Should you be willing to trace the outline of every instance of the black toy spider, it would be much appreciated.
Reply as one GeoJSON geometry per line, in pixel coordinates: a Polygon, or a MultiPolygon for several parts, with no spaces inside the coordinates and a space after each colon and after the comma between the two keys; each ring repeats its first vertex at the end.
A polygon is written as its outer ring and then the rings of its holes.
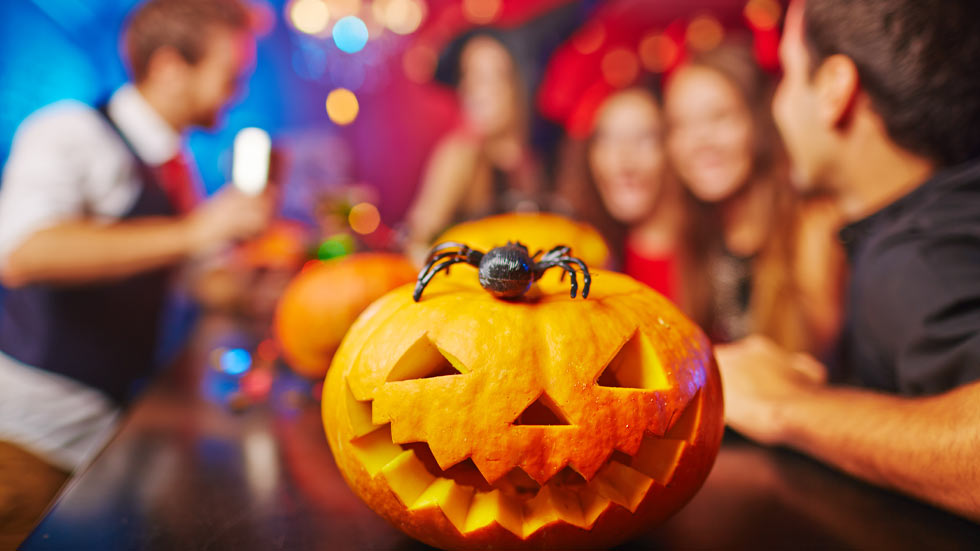
{"type": "Polygon", "coordinates": [[[464,262],[478,268],[479,281],[482,287],[498,298],[513,299],[523,296],[530,288],[531,284],[541,278],[547,269],[559,267],[570,275],[571,283],[570,297],[575,299],[578,289],[576,265],[581,272],[584,282],[582,298],[587,298],[591,282],[590,272],[583,261],[569,255],[571,248],[566,246],[556,246],[538,259],[543,250],[531,255],[524,244],[511,242],[484,253],[457,242],[445,242],[437,245],[430,251],[426,265],[419,274],[413,297],[416,302],[420,299],[422,292],[435,275],[442,270],[448,271],[451,265],[464,262]]]}

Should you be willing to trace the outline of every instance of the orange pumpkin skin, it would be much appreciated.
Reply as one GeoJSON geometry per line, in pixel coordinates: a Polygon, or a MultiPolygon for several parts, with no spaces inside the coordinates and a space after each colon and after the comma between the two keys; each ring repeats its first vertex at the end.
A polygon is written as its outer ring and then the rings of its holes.
{"type": "Polygon", "coordinates": [[[571,246],[572,254],[581,259],[590,267],[600,268],[606,266],[610,258],[609,248],[597,230],[588,224],[574,221],[559,215],[548,213],[508,213],[462,223],[452,227],[436,239],[434,243],[453,241],[464,243],[472,248],[484,251],[503,245],[510,241],[519,241],[528,247],[532,254],[538,250],[547,251],[557,245],[571,246]]]}
{"type": "Polygon", "coordinates": [[[313,378],[323,378],[333,355],[346,332],[362,310],[383,294],[398,286],[415,280],[417,272],[413,265],[403,256],[385,253],[361,253],[323,262],[311,262],[291,281],[279,299],[274,320],[274,332],[283,354],[290,366],[299,374],[313,378]]]}
{"type": "Polygon", "coordinates": [[[336,354],[324,388],[322,411],[328,440],[338,466],[351,488],[374,510],[409,535],[431,545],[446,549],[599,548],[611,546],[660,523],[684,505],[703,484],[718,452],[723,429],[721,383],[710,344],[701,331],[662,296],[625,275],[595,270],[589,299],[569,299],[567,280],[559,281],[557,272],[546,274],[525,302],[496,300],[478,286],[475,274],[460,266],[449,277],[435,277],[419,303],[412,302],[410,285],[394,290],[370,306],[354,324],[336,354]],[[522,423],[527,405],[543,403],[557,418],[522,423]],[[448,372],[447,363],[460,374],[417,377],[448,372]],[[564,420],[568,425],[548,426],[564,420]]]}

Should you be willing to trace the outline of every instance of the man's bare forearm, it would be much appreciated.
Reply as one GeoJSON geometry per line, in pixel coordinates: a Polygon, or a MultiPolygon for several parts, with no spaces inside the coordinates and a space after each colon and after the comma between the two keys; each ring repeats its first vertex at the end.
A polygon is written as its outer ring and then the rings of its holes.
{"type": "Polygon", "coordinates": [[[820,459],[858,477],[880,485],[893,488],[980,521],[980,382],[938,396],[918,399],[890,396],[854,389],[821,387],[776,410],[784,436],[783,443],[820,459]]]}
{"type": "Polygon", "coordinates": [[[37,283],[78,284],[117,279],[177,263],[188,257],[193,247],[193,239],[184,220],[162,217],[104,225],[86,221],[68,222],[37,232],[26,240],[9,255],[3,267],[3,281],[7,286],[14,287],[37,283]]]}

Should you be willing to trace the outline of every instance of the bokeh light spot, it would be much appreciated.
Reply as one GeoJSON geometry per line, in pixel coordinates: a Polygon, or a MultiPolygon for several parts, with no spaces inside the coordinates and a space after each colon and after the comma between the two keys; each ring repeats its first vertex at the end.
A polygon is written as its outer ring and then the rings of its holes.
{"type": "Polygon", "coordinates": [[[349,234],[338,234],[323,241],[317,251],[317,258],[322,261],[328,260],[345,256],[353,251],[354,247],[353,240],[349,234]]]}
{"type": "Polygon", "coordinates": [[[395,34],[406,35],[415,32],[421,24],[426,14],[426,5],[420,0],[375,0],[372,6],[372,12],[375,18],[382,23],[395,34]]]}
{"type": "Polygon", "coordinates": [[[364,235],[372,233],[377,229],[380,224],[380,214],[376,206],[370,203],[360,203],[351,208],[348,219],[352,230],[360,234],[364,235]]]}
{"type": "Polygon", "coordinates": [[[463,13],[466,19],[475,24],[485,24],[493,22],[498,16],[501,10],[501,0],[463,0],[463,13]]]}
{"type": "Polygon", "coordinates": [[[657,73],[664,72],[676,63],[680,54],[680,47],[669,37],[660,33],[654,33],[645,37],[641,42],[639,46],[639,52],[641,61],[644,67],[649,71],[657,73]]]}
{"type": "Polygon", "coordinates": [[[279,353],[278,346],[274,340],[270,339],[265,339],[259,343],[256,352],[257,356],[264,361],[269,362],[275,361],[278,357],[279,353]]]}
{"type": "Polygon", "coordinates": [[[334,42],[339,49],[347,53],[355,53],[363,49],[367,42],[369,37],[369,33],[366,25],[361,19],[355,16],[347,16],[342,18],[334,25],[332,33],[334,42]]]}
{"type": "Polygon", "coordinates": [[[242,348],[234,348],[224,352],[221,357],[219,366],[223,372],[233,375],[241,375],[250,369],[252,362],[251,354],[246,350],[242,348]]]}
{"type": "Polygon", "coordinates": [[[329,92],[326,102],[326,108],[329,118],[335,123],[339,125],[345,125],[349,124],[355,120],[359,112],[359,106],[358,101],[354,93],[349,90],[343,88],[339,88],[329,92]]]}
{"type": "Polygon", "coordinates": [[[760,30],[772,30],[777,26],[782,10],[777,0],[749,0],[746,5],[743,12],[745,17],[753,28],[760,30]]]}
{"type": "Polygon", "coordinates": [[[323,33],[326,29],[330,19],[330,14],[329,9],[323,0],[293,0],[287,7],[288,19],[297,30],[306,34],[315,35],[323,33]]]}
{"type": "Polygon", "coordinates": [[[697,51],[708,51],[718,46],[722,41],[724,37],[724,29],[717,19],[709,15],[702,15],[694,18],[689,24],[686,31],[686,40],[690,47],[697,51]]]}
{"type": "Polygon", "coordinates": [[[601,63],[601,68],[604,79],[612,86],[617,88],[626,86],[633,82],[637,75],[639,70],[639,64],[636,55],[631,51],[625,48],[616,48],[605,54],[601,63]]]}
{"type": "Polygon", "coordinates": [[[332,16],[339,19],[351,15],[357,15],[361,8],[361,0],[326,0],[332,16]]]}

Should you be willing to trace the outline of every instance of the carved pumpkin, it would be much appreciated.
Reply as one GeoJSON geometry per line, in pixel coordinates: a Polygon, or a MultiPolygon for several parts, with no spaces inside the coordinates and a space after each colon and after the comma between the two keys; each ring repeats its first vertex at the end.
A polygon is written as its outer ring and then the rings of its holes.
{"type": "Polygon", "coordinates": [[[587,224],[574,221],[556,214],[542,213],[513,213],[488,217],[455,225],[433,242],[438,243],[450,241],[465,243],[473,248],[486,251],[498,246],[504,245],[509,241],[520,241],[533,253],[538,250],[549,250],[557,245],[566,245],[591,268],[602,268],[609,260],[610,252],[604,240],[595,228],[587,224]]]}
{"type": "Polygon", "coordinates": [[[289,284],[279,299],[274,322],[274,330],[284,356],[291,367],[300,374],[314,378],[323,378],[334,353],[348,329],[363,309],[383,294],[398,286],[416,280],[416,270],[408,260],[400,255],[381,253],[360,253],[324,262],[311,262],[289,284]]]}
{"type": "Polygon", "coordinates": [[[720,381],[710,344],[701,331],[662,296],[625,275],[593,269],[593,289],[587,300],[569,298],[568,281],[560,281],[558,271],[546,273],[523,301],[498,300],[480,287],[473,267],[455,266],[450,276],[435,277],[418,304],[412,301],[412,286],[399,287],[370,306],[354,324],[336,354],[325,385],[322,417],[336,462],[350,486],[371,508],[412,537],[441,548],[593,548],[610,546],[660,522],[686,503],[703,483],[717,454],[723,429],[720,381]]]}

